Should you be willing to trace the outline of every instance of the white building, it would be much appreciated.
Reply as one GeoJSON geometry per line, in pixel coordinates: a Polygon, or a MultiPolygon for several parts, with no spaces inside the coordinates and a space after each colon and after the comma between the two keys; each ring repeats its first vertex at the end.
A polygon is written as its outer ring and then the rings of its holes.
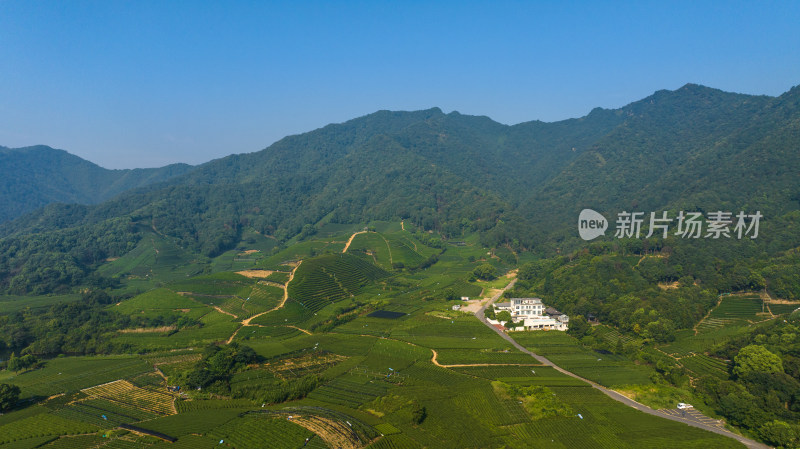
{"type": "Polygon", "coordinates": [[[497,312],[505,310],[510,312],[513,322],[522,324],[521,329],[518,325],[517,330],[552,330],[567,331],[568,325],[569,317],[552,308],[547,308],[547,314],[545,314],[545,307],[540,298],[513,298],[507,303],[501,303],[495,304],[495,311],[497,312]]]}
{"type": "Polygon", "coordinates": [[[540,298],[512,298],[510,302],[512,312],[512,316],[516,317],[525,318],[539,316],[543,315],[544,307],[540,298]]]}

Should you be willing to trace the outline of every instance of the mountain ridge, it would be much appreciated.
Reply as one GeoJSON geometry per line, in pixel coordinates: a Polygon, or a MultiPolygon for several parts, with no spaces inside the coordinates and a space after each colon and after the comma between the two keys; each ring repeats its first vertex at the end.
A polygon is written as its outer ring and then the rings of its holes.
{"type": "Polygon", "coordinates": [[[124,169],[108,170],[64,150],[56,149],[44,145],[16,148],[0,147],[0,222],[15,218],[51,203],[97,204],[131,189],[159,182],[190,171],[193,167],[186,164],[172,164],[164,167],[149,169],[124,169]]]}
{"type": "Polygon", "coordinates": [[[546,255],[583,246],[571,224],[582,207],[608,214],[633,208],[648,211],[761,207],[775,221],[795,210],[799,194],[792,173],[800,170],[800,159],[795,149],[800,141],[797,89],[776,97],[737,94],[691,84],[672,91],[663,90],[618,109],[595,108],[584,117],[549,123],[534,121],[505,126],[486,117],[443,112],[438,107],[419,111],[383,111],[284,138],[258,152],[231,155],[205,163],[186,173],[124,192],[112,200],[93,206],[53,205],[0,225],[0,277],[10,282],[27,262],[21,256],[8,253],[12,241],[22,244],[33,233],[65,263],[89,274],[95,261],[119,256],[125,239],[135,244],[138,224],[154,227],[189,250],[212,257],[235,245],[247,228],[284,242],[306,230],[327,223],[364,223],[374,220],[402,220],[452,239],[477,232],[485,246],[505,245],[516,251],[535,251],[546,255]],[[53,247],[57,234],[67,231],[101,236],[112,230],[120,235],[98,237],[67,250],[53,247]],[[752,183],[768,173],[771,181],[761,189],[752,183]]]}

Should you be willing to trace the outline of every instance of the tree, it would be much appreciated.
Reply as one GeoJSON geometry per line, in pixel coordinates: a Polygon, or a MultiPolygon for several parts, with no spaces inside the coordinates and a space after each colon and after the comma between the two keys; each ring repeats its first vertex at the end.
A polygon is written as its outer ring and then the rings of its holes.
{"type": "Polygon", "coordinates": [[[16,404],[20,394],[20,390],[18,386],[14,385],[6,384],[0,384],[0,412],[4,412],[9,410],[16,404]]]}
{"type": "Polygon", "coordinates": [[[772,374],[783,373],[783,369],[782,362],[779,356],[771,352],[763,346],[757,345],[748,345],[740,350],[738,355],[734,357],[735,365],[733,371],[734,375],[741,378],[753,373],[761,373],[772,374]]]}
{"type": "Polygon", "coordinates": [[[731,424],[752,428],[756,428],[764,421],[767,416],[766,412],[762,410],[755,397],[745,391],[738,393],[731,393],[724,397],[720,401],[720,409],[723,415],[727,417],[731,424]]]}
{"type": "Polygon", "coordinates": [[[793,426],[783,421],[775,420],[765,424],[759,428],[759,434],[763,440],[773,445],[789,448],[790,447],[797,447],[797,441],[799,436],[797,426],[793,426]]]}
{"type": "Polygon", "coordinates": [[[412,416],[412,420],[414,424],[420,424],[424,421],[427,416],[427,412],[426,407],[420,405],[418,402],[414,401],[411,412],[412,416]]]}
{"type": "Polygon", "coordinates": [[[650,322],[645,327],[646,334],[658,342],[663,343],[675,340],[674,327],[673,323],[669,319],[661,318],[656,321],[650,322]]]}
{"type": "Polygon", "coordinates": [[[486,280],[494,280],[497,276],[497,272],[496,268],[492,265],[488,263],[484,263],[473,270],[473,274],[479,279],[486,280]]]}
{"type": "Polygon", "coordinates": [[[7,363],[7,369],[16,372],[23,371],[36,365],[38,361],[36,357],[30,354],[27,354],[21,357],[17,357],[13,351],[7,363]]]}
{"type": "Polygon", "coordinates": [[[504,310],[499,313],[496,314],[496,319],[501,322],[507,323],[512,321],[512,317],[510,313],[508,311],[504,310]]]}
{"type": "Polygon", "coordinates": [[[569,324],[568,328],[567,333],[577,338],[585,336],[591,330],[591,326],[588,323],[584,316],[578,314],[578,316],[571,318],[569,324]]]}

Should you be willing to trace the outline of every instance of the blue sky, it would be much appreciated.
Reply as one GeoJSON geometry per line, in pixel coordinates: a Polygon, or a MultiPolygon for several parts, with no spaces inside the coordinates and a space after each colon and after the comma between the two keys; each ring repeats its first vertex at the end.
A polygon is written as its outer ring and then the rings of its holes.
{"type": "Polygon", "coordinates": [[[372,1],[368,2],[56,1],[0,1],[0,145],[12,147],[43,144],[61,148],[109,168],[153,167],[175,162],[200,163],[230,154],[261,150],[278,139],[384,109],[413,110],[439,106],[445,111],[488,116],[506,125],[532,120],[553,121],[583,116],[595,107],[617,108],[661,89],[675,89],[689,82],[741,93],[779,95],[800,82],[800,2],[476,2],[372,1]]]}

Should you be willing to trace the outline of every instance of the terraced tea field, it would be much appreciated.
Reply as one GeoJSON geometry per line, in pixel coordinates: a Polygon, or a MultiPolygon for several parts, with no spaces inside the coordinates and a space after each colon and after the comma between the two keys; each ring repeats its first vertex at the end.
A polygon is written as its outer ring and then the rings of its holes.
{"type": "Polygon", "coordinates": [[[685,368],[689,370],[697,376],[709,375],[728,380],[730,364],[724,361],[701,354],[681,358],[680,362],[685,368]]]}
{"type": "Polygon", "coordinates": [[[387,272],[356,257],[346,254],[334,254],[320,257],[306,261],[296,270],[294,280],[288,285],[289,297],[311,313],[319,311],[327,305],[350,297],[358,293],[362,287],[373,281],[388,276],[387,272]]]}

